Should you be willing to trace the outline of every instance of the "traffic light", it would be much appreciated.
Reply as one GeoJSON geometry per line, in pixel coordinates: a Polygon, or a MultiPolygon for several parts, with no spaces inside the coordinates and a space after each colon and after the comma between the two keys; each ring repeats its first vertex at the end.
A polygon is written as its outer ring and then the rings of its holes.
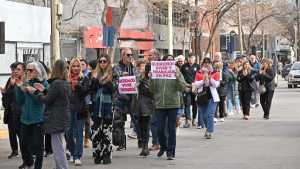
{"type": "Polygon", "coordinates": [[[0,54],[5,54],[5,22],[0,22],[0,54]]]}

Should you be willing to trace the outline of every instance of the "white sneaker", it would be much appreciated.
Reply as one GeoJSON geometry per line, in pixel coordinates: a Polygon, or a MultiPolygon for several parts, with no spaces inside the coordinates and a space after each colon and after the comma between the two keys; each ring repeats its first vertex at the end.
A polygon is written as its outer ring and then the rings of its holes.
{"type": "Polygon", "coordinates": [[[133,139],[137,139],[137,135],[135,131],[133,129],[130,134],[126,135],[130,138],[133,139]]]}
{"type": "Polygon", "coordinates": [[[71,156],[70,158],[70,162],[73,163],[75,162],[75,159],[71,156]]]}
{"type": "Polygon", "coordinates": [[[228,112],[228,116],[233,116],[235,114],[232,112],[228,112]]]}
{"type": "Polygon", "coordinates": [[[80,160],[81,159],[76,159],[75,162],[75,166],[81,166],[82,164],[80,160]]]}
{"type": "Polygon", "coordinates": [[[225,122],[225,119],[224,118],[220,118],[219,122],[220,121],[221,122],[225,122]]]}
{"type": "Polygon", "coordinates": [[[218,120],[217,118],[214,118],[214,121],[215,123],[219,121],[218,120]]]}
{"type": "Polygon", "coordinates": [[[197,129],[203,129],[203,127],[201,126],[197,126],[197,129]]]}

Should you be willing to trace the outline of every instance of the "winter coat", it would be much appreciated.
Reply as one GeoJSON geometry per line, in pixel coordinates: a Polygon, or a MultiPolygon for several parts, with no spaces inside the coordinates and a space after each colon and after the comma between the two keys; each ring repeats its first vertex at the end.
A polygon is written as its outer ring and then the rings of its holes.
{"type": "Polygon", "coordinates": [[[220,85],[217,89],[218,93],[220,97],[225,96],[227,96],[229,84],[229,79],[230,75],[228,70],[224,70],[223,72],[222,70],[222,80],[220,81],[220,85]]]}
{"type": "MultiPolygon", "coordinates": [[[[20,119],[21,123],[26,125],[35,124],[41,123],[44,122],[44,112],[45,108],[44,104],[40,101],[39,101],[37,96],[36,95],[25,92],[22,91],[20,87],[16,87],[16,97],[18,105],[22,106],[21,107],[21,111],[22,111],[20,119]]],[[[26,85],[33,86],[34,83],[40,83],[45,87],[46,91],[48,87],[48,83],[46,80],[40,81],[36,79],[32,80],[30,80],[24,83],[26,85]]]]}
{"type": "Polygon", "coordinates": [[[152,92],[150,90],[150,79],[148,78],[144,78],[140,79],[138,87],[138,96],[137,111],[140,115],[141,116],[145,117],[146,116],[151,116],[154,111],[154,96],[152,92]]]}
{"type": "Polygon", "coordinates": [[[185,81],[183,76],[179,69],[177,67],[176,72],[177,75],[176,79],[152,79],[151,81],[150,90],[153,94],[154,92],[155,108],[158,109],[165,109],[180,108],[182,103],[182,93],[184,90],[187,84],[185,81]]]}
{"type": "Polygon", "coordinates": [[[275,71],[271,68],[267,70],[266,73],[267,74],[257,74],[256,79],[257,80],[259,81],[260,85],[264,85],[266,87],[267,91],[274,91],[275,89],[275,79],[274,81],[275,75],[275,71]]]}
{"type": "Polygon", "coordinates": [[[112,98],[116,88],[115,84],[111,82],[107,82],[104,84],[99,83],[99,80],[95,78],[93,78],[91,82],[91,86],[92,106],[92,118],[95,119],[98,117],[110,120],[113,118],[112,103],[112,98]]]}
{"type": "Polygon", "coordinates": [[[239,83],[239,87],[238,85],[239,92],[244,92],[246,91],[251,92],[255,90],[255,87],[253,86],[253,82],[255,79],[255,72],[251,71],[251,73],[246,75],[247,76],[243,75],[243,70],[242,70],[238,72],[237,80],[239,83]]]}
{"type": "Polygon", "coordinates": [[[196,63],[191,66],[189,63],[185,63],[181,68],[181,70],[180,68],[182,74],[183,74],[185,80],[188,84],[192,84],[194,82],[197,71],[200,69],[200,65],[196,64],[196,63]]]}
{"type": "Polygon", "coordinates": [[[21,108],[17,103],[16,98],[15,87],[17,86],[13,85],[10,85],[10,79],[12,78],[9,78],[6,84],[5,89],[5,93],[2,94],[2,104],[4,108],[4,115],[3,119],[4,124],[9,124],[13,127],[18,127],[20,122],[21,108]]]}
{"type": "Polygon", "coordinates": [[[88,110],[88,106],[86,103],[85,98],[87,95],[89,91],[89,79],[86,77],[80,77],[78,81],[74,91],[72,89],[70,100],[70,105],[71,113],[76,113],[77,118],[80,119],[87,117],[88,110]]]}
{"type": "Polygon", "coordinates": [[[53,80],[49,80],[50,86],[46,94],[40,93],[38,95],[39,100],[44,103],[45,103],[46,109],[45,107],[44,120],[45,118],[44,126],[45,132],[49,134],[56,133],[62,133],[66,131],[70,128],[70,102],[71,90],[70,85],[66,80],[56,79],[51,79],[53,80]]]}

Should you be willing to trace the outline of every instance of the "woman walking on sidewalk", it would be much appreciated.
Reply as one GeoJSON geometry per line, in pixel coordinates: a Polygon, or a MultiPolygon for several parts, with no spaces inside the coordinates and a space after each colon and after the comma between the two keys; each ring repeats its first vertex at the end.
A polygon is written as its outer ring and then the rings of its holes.
{"type": "Polygon", "coordinates": [[[88,94],[89,84],[88,78],[83,76],[83,74],[81,70],[80,61],[78,58],[73,58],[70,63],[68,79],[71,85],[71,95],[70,99],[71,119],[71,127],[67,135],[67,144],[73,158],[70,162],[74,162],[76,166],[80,166],[82,163],[81,164],[81,159],[83,152],[83,136],[84,120],[87,107],[85,100],[85,96],[88,94]]]}
{"type": "Polygon", "coordinates": [[[19,168],[21,169],[30,167],[34,165],[34,169],[41,169],[43,162],[43,150],[44,134],[43,129],[44,117],[43,112],[44,114],[44,107],[43,103],[38,100],[32,93],[34,84],[39,84],[47,89],[48,87],[47,79],[47,75],[45,70],[42,64],[38,62],[32,62],[27,65],[27,74],[28,80],[24,83],[20,80],[16,81],[17,86],[16,93],[16,97],[18,105],[22,106],[22,111],[20,119],[21,123],[21,129],[20,133],[21,137],[21,142],[23,149],[22,154],[23,164],[19,168]],[[33,155],[36,155],[35,160],[33,159],[33,155]]]}
{"type": "Polygon", "coordinates": [[[44,103],[45,103],[46,107],[44,117],[45,117],[45,121],[44,125],[45,133],[51,135],[51,146],[54,154],[54,158],[56,165],[56,169],[68,169],[68,163],[65,154],[63,143],[64,134],[70,127],[70,101],[71,89],[69,84],[67,81],[67,70],[65,62],[62,60],[57,60],[54,65],[52,70],[51,77],[48,81],[50,84],[49,90],[45,90],[43,86],[38,84],[34,86],[39,92],[35,92],[38,96],[39,100],[44,103]]]}
{"type": "Polygon", "coordinates": [[[198,90],[197,98],[198,110],[198,128],[203,127],[207,128],[206,129],[205,134],[205,138],[210,139],[212,138],[212,134],[214,131],[214,117],[217,105],[217,104],[220,100],[217,90],[217,88],[220,84],[220,72],[216,71],[213,71],[212,64],[210,58],[204,58],[201,68],[197,73],[195,78],[195,82],[193,83],[193,87],[196,87],[198,90]]]}
{"type": "Polygon", "coordinates": [[[260,101],[262,108],[264,112],[264,119],[268,120],[270,115],[270,110],[274,92],[275,88],[275,82],[274,80],[275,76],[275,72],[272,67],[272,60],[265,58],[264,60],[263,58],[262,65],[261,70],[260,70],[258,75],[257,76],[257,80],[259,80],[260,88],[259,86],[260,92],[260,101]]]}
{"type": "Polygon", "coordinates": [[[95,164],[110,164],[112,157],[112,123],[113,117],[112,104],[112,100],[113,94],[115,90],[115,86],[113,82],[112,69],[109,55],[101,55],[98,60],[95,77],[93,77],[91,85],[92,107],[92,118],[93,122],[92,129],[92,141],[94,152],[93,151],[94,161],[95,164]]]}
{"type": "Polygon", "coordinates": [[[244,117],[242,118],[246,120],[250,119],[249,118],[250,112],[250,105],[251,95],[254,90],[252,87],[252,83],[255,78],[255,74],[253,72],[250,64],[249,61],[245,61],[243,64],[242,70],[238,72],[237,80],[239,83],[239,92],[242,108],[244,117]]]}

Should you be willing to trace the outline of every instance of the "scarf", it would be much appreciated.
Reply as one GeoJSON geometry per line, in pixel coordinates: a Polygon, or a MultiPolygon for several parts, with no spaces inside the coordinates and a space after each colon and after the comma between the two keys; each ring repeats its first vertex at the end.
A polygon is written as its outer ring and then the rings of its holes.
{"type": "Polygon", "coordinates": [[[79,78],[79,74],[76,74],[70,73],[69,79],[71,86],[72,90],[75,91],[75,86],[77,85],[79,78]]]}

